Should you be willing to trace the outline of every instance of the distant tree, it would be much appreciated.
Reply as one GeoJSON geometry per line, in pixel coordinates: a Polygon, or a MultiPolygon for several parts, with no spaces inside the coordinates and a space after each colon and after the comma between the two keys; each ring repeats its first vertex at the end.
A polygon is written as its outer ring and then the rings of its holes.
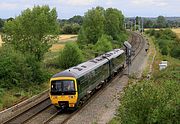
{"type": "MultiPolygon", "coordinates": [[[[90,10],[89,9],[87,13],[85,13],[85,14],[82,27],[84,32],[83,32],[85,36],[87,39],[87,43],[91,43],[95,44],[97,41],[100,36],[101,38],[101,36],[104,32],[104,20],[105,22],[104,13],[104,9],[100,7],[95,7],[97,8],[94,8],[90,10]]],[[[79,35],[81,35],[80,33],[79,35]]],[[[86,40],[85,38],[84,40],[86,40]]]]}
{"type": "Polygon", "coordinates": [[[124,17],[121,11],[117,10],[118,9],[108,8],[105,12],[105,33],[108,35],[113,36],[111,37],[115,40],[119,40],[118,38],[120,37],[118,36],[120,33],[120,32],[124,31],[124,24],[123,26],[124,17]]]}
{"type": "Polygon", "coordinates": [[[49,6],[41,6],[43,7],[37,6],[33,6],[35,7],[31,9],[27,9],[20,14],[22,15],[17,16],[14,20],[6,22],[4,28],[5,34],[6,32],[6,37],[3,39],[6,44],[10,44],[14,46],[17,50],[19,50],[24,53],[29,53],[35,56],[38,61],[42,60],[43,56],[48,50],[51,46],[51,40],[54,40],[55,35],[59,32],[58,28],[57,17],[57,13],[55,9],[50,10],[49,6]]]}
{"type": "Polygon", "coordinates": [[[165,28],[166,26],[166,18],[165,20],[164,16],[158,16],[157,21],[157,28],[165,28]]]}
{"type": "Polygon", "coordinates": [[[76,23],[71,24],[67,23],[63,25],[65,26],[62,27],[62,33],[65,34],[78,34],[80,29],[80,25],[76,23]]]}
{"type": "Polygon", "coordinates": [[[0,18],[0,32],[1,32],[4,25],[4,21],[0,18]]]}
{"type": "Polygon", "coordinates": [[[111,43],[112,41],[112,37],[107,35],[102,35],[100,39],[99,37],[99,39],[96,44],[95,43],[94,50],[99,54],[103,54],[104,53],[112,50],[112,43],[111,43]]]}
{"type": "Polygon", "coordinates": [[[62,28],[62,33],[65,34],[72,34],[73,32],[72,25],[70,24],[65,24],[62,28]]]}
{"type": "Polygon", "coordinates": [[[76,23],[80,25],[82,25],[83,21],[83,17],[78,15],[77,15],[75,16],[74,16],[66,21],[70,22],[68,23],[76,23]]]}
{"type": "Polygon", "coordinates": [[[6,20],[8,22],[9,21],[13,21],[15,19],[11,17],[6,20]]]}
{"type": "Polygon", "coordinates": [[[81,50],[79,49],[77,44],[75,43],[69,42],[71,43],[67,43],[62,51],[60,52],[59,57],[59,63],[60,67],[66,69],[76,65],[82,62],[83,60],[83,56],[81,50]]]}
{"type": "Polygon", "coordinates": [[[154,24],[154,22],[153,21],[149,19],[145,19],[144,22],[144,28],[153,28],[154,24]]]}
{"type": "Polygon", "coordinates": [[[139,21],[141,24],[141,19],[142,21],[141,17],[137,16],[136,15],[135,21],[136,19],[136,24],[139,24],[139,21]]]}
{"type": "Polygon", "coordinates": [[[78,34],[81,27],[78,23],[76,23],[72,24],[73,35],[74,34],[78,34]]]}

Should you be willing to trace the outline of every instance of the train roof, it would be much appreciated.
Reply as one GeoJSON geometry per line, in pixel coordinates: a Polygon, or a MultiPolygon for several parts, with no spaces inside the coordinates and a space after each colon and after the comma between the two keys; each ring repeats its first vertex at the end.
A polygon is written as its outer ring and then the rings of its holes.
{"type": "Polygon", "coordinates": [[[70,68],[66,70],[61,72],[54,75],[53,78],[56,77],[73,77],[78,78],[95,69],[108,62],[108,60],[113,59],[111,58],[115,58],[125,52],[124,51],[124,50],[119,49],[115,49],[102,55],[90,60],[80,64],[76,66],[70,68]]]}

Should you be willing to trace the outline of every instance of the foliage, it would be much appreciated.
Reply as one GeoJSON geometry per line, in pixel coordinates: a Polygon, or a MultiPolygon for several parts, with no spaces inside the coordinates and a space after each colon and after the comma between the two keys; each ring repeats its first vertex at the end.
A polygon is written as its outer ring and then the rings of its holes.
{"type": "Polygon", "coordinates": [[[102,35],[101,38],[100,37],[97,43],[96,43],[94,47],[95,51],[99,54],[103,54],[104,53],[112,50],[112,42],[111,44],[112,40],[112,37],[107,35],[102,35]]]}
{"type": "Polygon", "coordinates": [[[60,67],[66,69],[70,67],[74,66],[82,62],[83,60],[83,58],[81,50],[79,49],[77,44],[75,43],[70,42],[68,43],[67,43],[62,51],[60,52],[59,57],[59,63],[60,67]]]}
{"type": "Polygon", "coordinates": [[[174,45],[170,52],[170,55],[175,58],[180,59],[180,44],[178,43],[174,43],[174,45]]]}
{"type": "Polygon", "coordinates": [[[83,27],[82,27],[79,32],[78,37],[78,42],[77,42],[80,48],[84,48],[82,47],[88,43],[88,40],[83,27]]]}
{"type": "Polygon", "coordinates": [[[124,17],[121,11],[117,10],[119,9],[108,8],[105,12],[105,33],[108,35],[113,36],[111,37],[115,40],[119,40],[119,33],[124,30],[123,25],[124,17]]]}
{"type": "Polygon", "coordinates": [[[4,25],[4,21],[0,18],[0,32],[2,32],[2,29],[4,25]]]}
{"type": "Polygon", "coordinates": [[[152,80],[146,81],[148,80],[143,80],[139,82],[136,84],[132,84],[127,87],[121,101],[121,104],[118,113],[117,120],[124,124],[129,124],[134,123],[132,124],[147,123],[154,123],[159,124],[163,123],[174,124],[178,124],[180,121],[180,113],[179,115],[180,109],[179,107],[180,103],[180,89],[179,82],[180,76],[178,73],[180,70],[180,68],[176,66],[168,68],[164,71],[163,71],[155,76],[152,80]]]}
{"type": "Polygon", "coordinates": [[[20,52],[16,50],[9,46],[5,46],[5,47],[0,48],[0,87],[2,88],[6,88],[8,89],[14,87],[22,87],[26,89],[29,84],[32,83],[41,83],[45,80],[46,76],[40,65],[40,63],[35,60],[37,59],[28,56],[26,57],[20,52]]]}
{"type": "Polygon", "coordinates": [[[157,28],[165,28],[166,26],[166,18],[165,20],[164,16],[158,16],[157,21],[157,28]]]}
{"type": "Polygon", "coordinates": [[[162,54],[165,55],[171,55],[171,56],[176,58],[180,58],[180,47],[179,43],[180,39],[178,37],[174,32],[169,29],[164,29],[166,30],[149,30],[145,32],[151,36],[154,36],[156,38],[156,42],[158,45],[160,49],[162,54]]]}
{"type": "Polygon", "coordinates": [[[100,7],[95,7],[97,8],[93,8],[87,12],[85,14],[82,27],[85,35],[87,39],[87,43],[90,43],[95,44],[97,41],[100,36],[101,38],[101,36],[104,32],[104,23],[105,19],[104,16],[103,12],[104,14],[104,9],[100,7]]]}
{"type": "Polygon", "coordinates": [[[78,34],[78,33],[80,29],[80,25],[76,23],[72,24],[64,24],[64,26],[62,28],[62,33],[65,34],[78,34]]]}
{"type": "Polygon", "coordinates": [[[80,25],[82,25],[83,21],[83,17],[78,15],[74,16],[67,21],[70,23],[76,23],[80,25]]]}
{"type": "Polygon", "coordinates": [[[62,27],[66,24],[76,24],[74,23],[81,25],[82,25],[83,21],[83,17],[79,15],[75,15],[77,16],[73,16],[72,18],[68,19],[58,19],[59,22],[61,27],[62,27]]]}
{"type": "Polygon", "coordinates": [[[111,36],[113,39],[113,46],[118,47],[116,46],[121,46],[122,42],[124,42],[127,38],[127,34],[124,28],[124,17],[121,11],[117,9],[113,8],[109,8],[105,10],[105,9],[101,7],[97,7],[90,10],[86,13],[85,14],[83,22],[83,24],[78,35],[78,46],[79,44],[81,49],[87,45],[90,44],[96,44],[101,37],[106,34],[107,35],[111,36]]]}
{"type": "Polygon", "coordinates": [[[55,38],[51,36],[54,35],[58,33],[58,24],[56,18],[57,20],[57,14],[55,9],[49,10],[51,9],[47,6],[41,6],[43,7],[38,6],[34,6],[34,8],[32,9],[27,9],[20,14],[22,15],[17,16],[14,20],[5,22],[4,31],[7,35],[3,40],[6,44],[10,44],[14,46],[15,48],[23,53],[28,53],[33,54],[36,58],[38,61],[42,60],[43,56],[48,50],[51,46],[50,39],[52,40],[55,38]]]}

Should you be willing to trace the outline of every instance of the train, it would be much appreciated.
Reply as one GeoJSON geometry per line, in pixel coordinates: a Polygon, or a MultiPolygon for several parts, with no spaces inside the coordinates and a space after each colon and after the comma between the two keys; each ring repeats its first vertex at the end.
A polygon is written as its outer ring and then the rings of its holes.
{"type": "Polygon", "coordinates": [[[96,90],[104,84],[108,82],[112,77],[120,71],[123,70],[126,57],[124,50],[120,49],[115,49],[111,51],[101,55],[95,58],[63,71],[56,74],[51,77],[50,82],[50,90],[49,94],[50,98],[52,104],[59,109],[72,108],[77,108],[79,104],[80,104],[89,96],[96,90]]]}

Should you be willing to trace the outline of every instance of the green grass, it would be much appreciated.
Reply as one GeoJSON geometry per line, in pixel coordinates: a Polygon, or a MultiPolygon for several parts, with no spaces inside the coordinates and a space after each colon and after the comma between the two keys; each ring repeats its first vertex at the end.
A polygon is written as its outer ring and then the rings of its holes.
{"type": "Polygon", "coordinates": [[[12,89],[6,90],[0,89],[0,110],[2,110],[6,108],[10,107],[24,100],[33,96],[42,92],[46,89],[48,89],[49,82],[46,82],[40,85],[31,85],[27,91],[23,90],[25,89],[15,87],[12,89]]]}

